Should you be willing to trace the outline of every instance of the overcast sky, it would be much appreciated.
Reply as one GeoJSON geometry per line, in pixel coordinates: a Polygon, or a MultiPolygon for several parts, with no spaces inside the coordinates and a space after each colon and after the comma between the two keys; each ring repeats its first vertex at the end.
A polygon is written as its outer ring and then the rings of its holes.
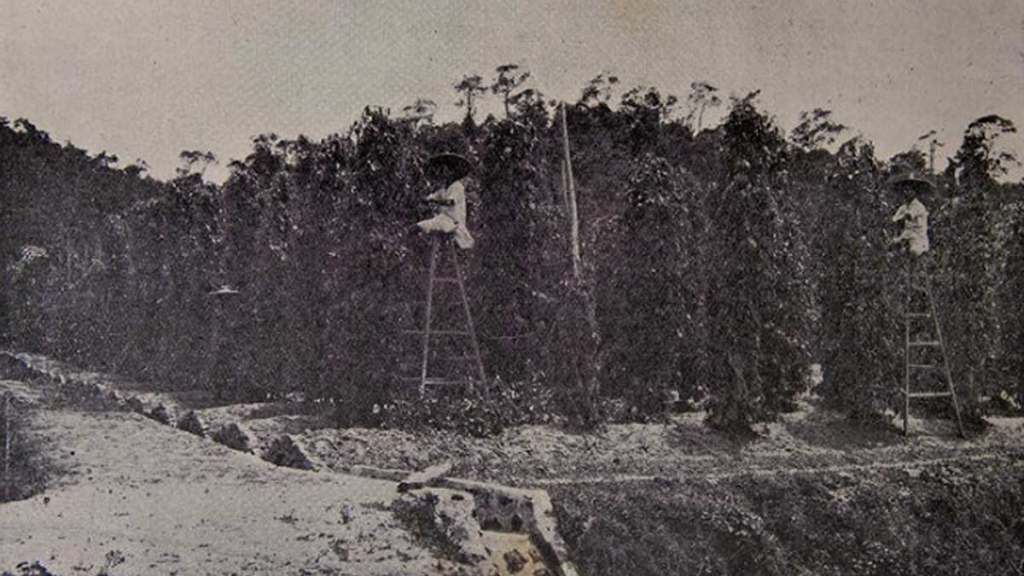
{"type": "MultiPolygon", "coordinates": [[[[489,78],[495,66],[513,61],[533,72],[532,85],[550,98],[575,99],[588,80],[603,70],[617,74],[625,85],[648,84],[684,98],[692,81],[709,81],[728,95],[763,89],[762,104],[788,131],[801,111],[823,106],[874,143],[884,158],[910,147],[921,134],[936,128],[948,146],[940,153],[953,154],[967,123],[981,115],[998,112],[1024,127],[1024,0],[765,0],[557,2],[326,1],[186,0],[0,0],[0,116],[26,117],[61,141],[67,140],[94,153],[104,150],[120,156],[122,165],[142,157],[157,177],[171,176],[181,149],[213,150],[223,161],[246,156],[251,138],[261,132],[318,137],[346,129],[366,105],[382,105],[397,111],[420,96],[438,101],[440,120],[458,118],[452,84],[469,72],[489,78]]],[[[1012,146],[1024,151],[1020,134],[1012,146]]]]}

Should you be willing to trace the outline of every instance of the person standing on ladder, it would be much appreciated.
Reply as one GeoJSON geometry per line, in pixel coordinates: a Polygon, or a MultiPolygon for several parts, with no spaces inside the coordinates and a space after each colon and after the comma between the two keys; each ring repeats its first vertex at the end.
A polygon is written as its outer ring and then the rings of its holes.
{"type": "Polygon", "coordinates": [[[912,264],[929,251],[930,247],[928,235],[928,220],[929,212],[921,200],[926,194],[932,192],[932,185],[927,181],[911,173],[893,180],[894,190],[904,195],[904,202],[892,218],[893,222],[904,222],[901,234],[894,239],[892,243],[902,243],[906,241],[912,264]]]}
{"type": "Polygon", "coordinates": [[[928,234],[928,211],[921,199],[934,192],[933,184],[911,172],[893,179],[892,184],[895,191],[904,195],[904,201],[892,218],[895,223],[903,222],[903,230],[892,242],[896,244],[906,244],[909,255],[907,266],[906,302],[904,312],[904,331],[903,434],[908,435],[910,422],[910,403],[912,399],[949,398],[955,415],[958,433],[963,438],[964,431],[948,356],[938,316],[925,259],[930,249],[928,234]],[[914,378],[914,375],[934,375],[945,384],[945,390],[919,388],[922,378],[914,378]],[[914,305],[914,293],[924,296],[924,307],[914,305]]]}
{"type": "Polygon", "coordinates": [[[474,240],[465,224],[467,215],[465,189],[462,180],[471,172],[471,165],[467,159],[456,154],[447,153],[434,156],[428,161],[427,168],[428,176],[439,181],[442,186],[425,199],[437,206],[437,212],[433,217],[416,223],[420,230],[429,233],[451,234],[459,248],[467,250],[474,246],[474,240]]]}
{"type": "MultiPolygon", "coordinates": [[[[422,350],[419,380],[419,391],[421,398],[429,386],[463,385],[470,390],[486,384],[486,375],[459,260],[457,249],[467,250],[473,247],[474,241],[466,225],[466,203],[465,190],[462,180],[471,172],[471,164],[464,157],[446,152],[430,158],[425,169],[429,178],[440,181],[441,187],[425,199],[439,207],[433,217],[416,223],[419,229],[433,236],[431,249],[423,329],[413,333],[422,334],[422,350]],[[441,359],[430,351],[433,337],[440,337],[440,342],[451,344],[454,337],[465,338],[470,342],[469,355],[448,353],[448,360],[471,360],[475,366],[474,376],[461,375],[461,365],[447,367],[447,374],[440,375],[431,370],[432,359],[441,359]],[[465,323],[463,328],[433,326],[436,287],[455,284],[465,323]],[[442,272],[445,251],[450,253],[451,272],[442,272]],[[455,243],[448,243],[450,237],[455,243]]],[[[486,394],[486,387],[481,390],[486,394]]]]}
{"type": "Polygon", "coordinates": [[[902,232],[892,240],[893,244],[906,247],[906,256],[905,264],[906,276],[907,306],[911,304],[911,296],[915,281],[928,282],[927,255],[930,249],[928,230],[928,222],[929,212],[922,200],[933,191],[931,183],[912,172],[907,172],[894,178],[891,182],[892,189],[901,197],[903,203],[892,217],[893,223],[902,223],[902,232]]]}

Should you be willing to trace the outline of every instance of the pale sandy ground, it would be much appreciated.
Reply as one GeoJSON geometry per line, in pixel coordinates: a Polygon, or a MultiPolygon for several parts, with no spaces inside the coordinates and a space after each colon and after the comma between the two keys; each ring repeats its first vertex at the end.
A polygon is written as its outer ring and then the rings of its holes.
{"type": "Polygon", "coordinates": [[[34,415],[34,429],[45,438],[52,461],[66,472],[43,493],[27,501],[0,504],[0,569],[13,569],[18,562],[38,560],[57,574],[97,574],[104,566],[107,552],[118,551],[126,560],[109,571],[112,576],[142,574],[324,574],[383,575],[452,573],[451,565],[437,560],[398,525],[386,507],[397,496],[394,483],[334,474],[314,474],[277,467],[130,413],[41,409],[34,415]]]}

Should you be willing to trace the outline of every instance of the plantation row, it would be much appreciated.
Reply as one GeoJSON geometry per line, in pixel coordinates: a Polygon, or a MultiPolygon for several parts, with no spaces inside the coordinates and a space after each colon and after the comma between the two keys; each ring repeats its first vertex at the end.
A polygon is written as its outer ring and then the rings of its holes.
{"type": "MultiPolygon", "coordinates": [[[[892,175],[908,167],[927,173],[927,157],[916,149],[882,162],[867,141],[849,138],[827,111],[815,110],[788,136],[756,104],[756,93],[733,100],[720,125],[700,130],[671,114],[675,101],[652,89],[632,90],[613,108],[593,85],[566,113],[580,208],[584,282],[574,282],[561,184],[562,136],[553,109],[535,91],[511,97],[506,117],[439,125],[421,116],[394,117],[370,108],[347,132],[318,141],[261,136],[221,186],[203,180],[212,155],[185,151],[178,176],[166,183],[146,176],[144,166],[116,167],[116,158],[59,144],[29,122],[0,120],[0,171],[3,283],[0,329],[4,344],[180,388],[206,387],[225,400],[264,399],[295,392],[336,403],[339,423],[378,423],[389,418],[452,425],[472,419],[505,423],[565,416],[588,424],[603,418],[605,399],[623,399],[635,419],[659,412],[668,393],[707,404],[713,425],[739,430],[788,408],[808,384],[808,366],[818,361],[824,368],[823,396],[853,415],[866,418],[895,403],[902,369],[902,253],[889,243],[897,231],[889,220],[901,201],[886,185],[892,175]],[[464,154],[477,166],[467,183],[475,248],[467,254],[468,287],[494,392],[488,400],[471,397],[421,403],[407,400],[396,367],[418,359],[404,332],[419,325],[429,243],[411,225],[431,212],[421,199],[432,190],[423,174],[427,157],[442,150],[464,154]],[[224,284],[238,293],[214,294],[224,284]]],[[[997,182],[1014,159],[999,150],[999,137],[1015,130],[1009,120],[989,115],[968,126],[960,149],[936,179],[939,193],[930,200],[934,280],[956,380],[972,416],[982,416],[981,397],[1022,397],[1024,365],[1024,207],[1021,185],[997,182]]]]}

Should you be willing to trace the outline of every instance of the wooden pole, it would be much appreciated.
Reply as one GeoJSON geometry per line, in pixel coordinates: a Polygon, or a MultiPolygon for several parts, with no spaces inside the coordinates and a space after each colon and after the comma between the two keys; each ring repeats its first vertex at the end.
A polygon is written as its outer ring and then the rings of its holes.
{"type": "Polygon", "coordinates": [[[561,177],[560,182],[561,198],[563,202],[564,214],[566,214],[567,218],[571,211],[571,210],[568,198],[568,180],[566,163],[564,161],[560,163],[561,172],[560,177],[561,177]]]}
{"type": "Polygon", "coordinates": [[[578,213],[573,173],[572,169],[570,148],[568,136],[566,110],[564,102],[561,106],[561,127],[563,143],[563,159],[565,191],[570,227],[570,237],[571,243],[574,275],[578,284],[581,279],[579,228],[578,213]]]}
{"type": "Polygon", "coordinates": [[[586,328],[588,333],[580,335],[589,344],[581,348],[587,351],[582,355],[577,351],[577,362],[573,363],[578,383],[585,392],[585,401],[587,405],[588,419],[595,416],[597,398],[600,392],[595,363],[599,337],[594,301],[584,285],[582,274],[581,253],[579,234],[579,218],[567,124],[566,104],[562,103],[561,108],[561,127],[563,146],[562,178],[570,227],[570,235],[574,280],[573,290],[576,294],[577,305],[583,306],[587,324],[586,328]]]}

